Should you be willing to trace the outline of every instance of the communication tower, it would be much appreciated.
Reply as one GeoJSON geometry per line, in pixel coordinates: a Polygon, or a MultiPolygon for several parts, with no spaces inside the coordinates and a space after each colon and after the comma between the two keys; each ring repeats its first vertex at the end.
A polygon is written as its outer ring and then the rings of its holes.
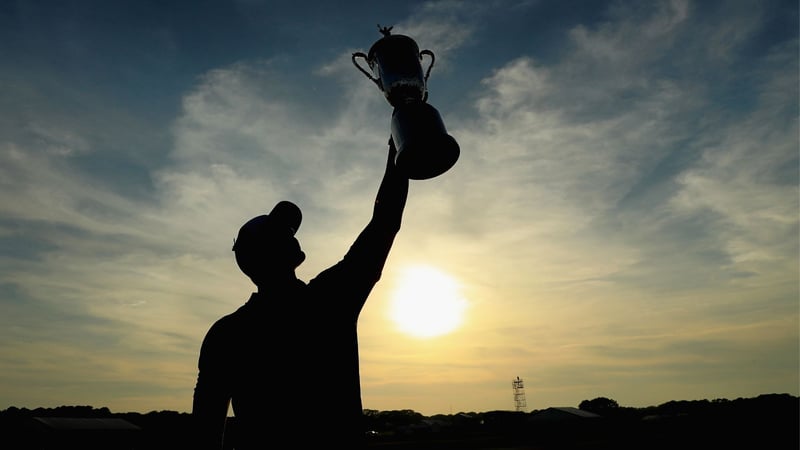
{"type": "Polygon", "coordinates": [[[524,384],[522,379],[517,375],[516,379],[512,380],[512,385],[514,398],[515,408],[516,411],[524,411],[527,405],[526,400],[524,389],[524,384]]]}

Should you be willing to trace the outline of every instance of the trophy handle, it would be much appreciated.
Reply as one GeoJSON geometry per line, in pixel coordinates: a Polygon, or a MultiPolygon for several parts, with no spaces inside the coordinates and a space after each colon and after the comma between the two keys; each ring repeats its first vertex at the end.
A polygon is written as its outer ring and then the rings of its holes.
{"type": "Polygon", "coordinates": [[[374,77],[368,72],[357,62],[357,58],[362,58],[367,62],[367,55],[362,52],[356,52],[352,54],[352,61],[355,66],[366,76],[377,85],[379,89],[383,90],[381,85],[380,80],[374,77]]]}
{"type": "Polygon", "coordinates": [[[429,77],[432,68],[435,61],[435,57],[433,51],[425,50],[420,51],[420,61],[423,55],[428,55],[431,59],[430,63],[425,73],[424,80],[426,87],[423,99],[422,100],[423,102],[427,101],[428,94],[427,87],[427,81],[429,77]]]}

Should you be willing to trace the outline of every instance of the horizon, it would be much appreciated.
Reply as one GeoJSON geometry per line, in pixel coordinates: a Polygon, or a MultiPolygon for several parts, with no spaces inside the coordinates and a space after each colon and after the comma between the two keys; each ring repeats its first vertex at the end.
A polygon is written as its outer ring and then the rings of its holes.
{"type": "MultiPolygon", "coordinates": [[[[751,397],[747,397],[703,399],[675,399],[667,401],[657,405],[640,406],[641,407],[618,404],[617,408],[644,409],[659,408],[671,403],[676,403],[709,402],[713,403],[720,402],[733,402],[741,400],[754,400],[759,398],[776,396],[780,397],[787,396],[800,400],[800,396],[784,393],[773,392],[760,394],[751,397]]],[[[441,415],[476,414],[481,414],[495,412],[507,412],[532,413],[542,411],[551,408],[573,408],[580,409],[579,405],[551,405],[540,408],[534,408],[526,411],[511,409],[501,409],[481,411],[463,411],[444,413],[424,414],[409,408],[404,408],[389,410],[378,410],[370,408],[364,408],[364,411],[389,412],[398,411],[409,411],[420,414],[426,417],[441,415]]],[[[33,411],[40,409],[50,410],[64,408],[90,408],[93,410],[107,410],[112,414],[144,414],[168,412],[175,412],[181,414],[191,414],[191,412],[170,410],[153,410],[145,412],[139,411],[116,411],[104,406],[97,407],[90,405],[76,404],[74,405],[61,405],[54,407],[34,407],[36,408],[11,406],[1,410],[0,412],[4,412],[10,409],[15,409],[33,411]]],[[[596,397],[589,399],[585,399],[580,402],[590,401],[603,399],[616,402],[613,398],[601,397],[596,397]]],[[[229,411],[229,417],[235,417],[229,411]]]]}

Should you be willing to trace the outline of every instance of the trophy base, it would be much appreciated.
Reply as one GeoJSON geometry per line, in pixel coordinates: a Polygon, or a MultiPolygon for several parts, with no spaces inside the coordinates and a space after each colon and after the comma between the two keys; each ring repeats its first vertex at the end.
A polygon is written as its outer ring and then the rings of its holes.
{"type": "Polygon", "coordinates": [[[460,147],[454,138],[447,133],[441,117],[436,109],[428,103],[420,102],[397,106],[394,110],[391,123],[392,135],[397,151],[395,164],[409,179],[418,180],[430,179],[440,175],[450,169],[456,162],[460,155],[460,147]]]}

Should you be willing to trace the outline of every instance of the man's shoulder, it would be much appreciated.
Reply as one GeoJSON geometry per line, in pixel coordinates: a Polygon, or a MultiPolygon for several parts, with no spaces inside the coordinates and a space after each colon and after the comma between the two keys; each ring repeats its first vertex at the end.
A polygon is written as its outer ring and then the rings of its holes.
{"type": "Polygon", "coordinates": [[[217,329],[225,329],[230,327],[234,327],[248,316],[248,310],[252,309],[252,305],[248,306],[249,302],[240,306],[235,310],[221,317],[215,321],[211,328],[212,330],[217,329]]]}

